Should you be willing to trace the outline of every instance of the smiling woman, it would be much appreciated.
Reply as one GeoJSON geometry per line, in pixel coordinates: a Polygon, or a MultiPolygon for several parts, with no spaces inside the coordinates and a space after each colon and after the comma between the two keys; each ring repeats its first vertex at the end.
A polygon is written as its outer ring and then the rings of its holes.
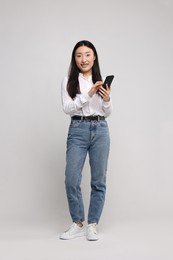
{"type": "Polygon", "coordinates": [[[110,146],[110,139],[108,125],[106,119],[112,112],[112,104],[110,96],[110,90],[107,85],[106,89],[102,87],[103,83],[99,65],[97,52],[93,44],[88,41],[80,41],[75,46],[73,50],[68,76],[65,77],[62,83],[62,101],[64,112],[70,115],[71,121],[69,128],[67,140],[65,179],[66,191],[70,213],[73,223],[69,229],[60,235],[60,239],[66,240],[85,235],[84,234],[83,222],[85,219],[84,208],[81,190],[81,186],[82,172],[87,153],[89,154],[91,177],[91,192],[89,209],[88,214],[88,224],[86,230],[86,236],[87,240],[98,240],[98,234],[96,228],[102,213],[105,199],[107,166],[110,146]]]}
{"type": "Polygon", "coordinates": [[[76,52],[75,57],[76,64],[79,69],[83,74],[86,77],[84,78],[88,78],[91,74],[92,68],[94,63],[95,57],[93,50],[85,46],[82,46],[78,48],[76,52]]]}

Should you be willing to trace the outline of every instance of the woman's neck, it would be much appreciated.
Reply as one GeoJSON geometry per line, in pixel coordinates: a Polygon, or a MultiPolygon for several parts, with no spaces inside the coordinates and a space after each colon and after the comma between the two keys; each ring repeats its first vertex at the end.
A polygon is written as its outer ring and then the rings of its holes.
{"type": "Polygon", "coordinates": [[[82,73],[81,71],[81,75],[82,74],[84,78],[89,79],[91,76],[92,75],[91,72],[86,73],[82,73]]]}

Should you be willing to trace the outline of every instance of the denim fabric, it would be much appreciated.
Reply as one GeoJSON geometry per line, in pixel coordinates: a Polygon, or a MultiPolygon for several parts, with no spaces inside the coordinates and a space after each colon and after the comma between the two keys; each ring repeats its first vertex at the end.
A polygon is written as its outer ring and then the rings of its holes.
{"type": "Polygon", "coordinates": [[[73,222],[84,221],[85,219],[84,208],[82,196],[81,187],[82,172],[86,157],[88,152],[91,174],[91,188],[90,203],[88,213],[88,223],[98,223],[103,209],[105,199],[106,185],[106,179],[107,165],[110,146],[110,139],[108,126],[106,120],[95,121],[79,120],[71,120],[68,133],[67,142],[66,160],[65,179],[65,183],[68,202],[70,212],[73,222]]]}

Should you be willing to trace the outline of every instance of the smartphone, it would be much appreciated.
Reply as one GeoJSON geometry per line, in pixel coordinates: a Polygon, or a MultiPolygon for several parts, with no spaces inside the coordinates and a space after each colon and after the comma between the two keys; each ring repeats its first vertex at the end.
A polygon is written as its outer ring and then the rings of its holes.
{"type": "Polygon", "coordinates": [[[110,87],[113,80],[114,76],[115,75],[108,75],[105,79],[104,83],[103,83],[102,87],[106,89],[106,83],[110,89],[110,87]]]}

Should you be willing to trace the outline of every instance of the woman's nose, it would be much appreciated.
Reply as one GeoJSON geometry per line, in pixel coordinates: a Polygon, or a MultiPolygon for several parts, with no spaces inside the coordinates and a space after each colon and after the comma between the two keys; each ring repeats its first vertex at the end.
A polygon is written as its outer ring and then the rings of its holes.
{"type": "Polygon", "coordinates": [[[86,61],[86,57],[84,56],[82,56],[82,62],[85,62],[86,61]]]}

